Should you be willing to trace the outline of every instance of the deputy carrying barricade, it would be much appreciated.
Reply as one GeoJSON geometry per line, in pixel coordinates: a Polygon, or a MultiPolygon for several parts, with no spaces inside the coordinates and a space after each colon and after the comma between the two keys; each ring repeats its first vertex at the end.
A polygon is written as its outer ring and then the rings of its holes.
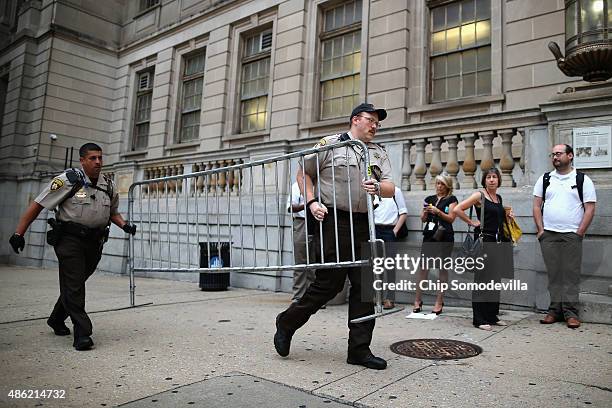
{"type": "MultiPolygon", "coordinates": [[[[353,267],[363,268],[373,277],[371,265],[375,257],[384,256],[384,246],[381,240],[376,240],[373,216],[374,201],[349,186],[357,171],[361,181],[376,175],[370,163],[368,148],[362,141],[348,138],[313,148],[262,160],[179,175],[137,181],[130,186],[128,194],[128,217],[140,226],[138,233],[130,238],[128,260],[130,279],[130,303],[135,306],[135,273],[233,273],[232,278],[237,280],[256,273],[263,278],[273,272],[301,269],[316,270],[353,267]],[[326,243],[322,223],[314,219],[307,223],[305,230],[306,254],[315,254],[314,259],[309,255],[304,263],[294,264],[294,240],[291,231],[291,219],[293,211],[286,212],[287,196],[300,168],[311,165],[319,176],[320,155],[333,154],[340,149],[359,153],[331,161],[331,196],[322,198],[321,177],[314,179],[316,200],[322,204],[324,199],[337,220],[339,210],[351,219],[348,234],[339,236],[337,223],[332,243],[326,243]],[[354,221],[367,222],[369,241],[362,244],[367,248],[361,257],[355,255],[354,221]],[[326,257],[324,247],[333,244],[337,250],[344,240],[349,240],[353,250],[348,260],[326,257]],[[222,245],[229,246],[229,257],[221,257],[222,245]],[[353,211],[354,205],[358,200],[366,213],[353,211]],[[323,238],[311,242],[306,238],[314,233],[323,238]],[[219,256],[210,262],[210,255],[217,251],[219,256]],[[201,260],[203,253],[209,259],[201,260]],[[308,245],[315,245],[314,251],[308,245]]],[[[383,310],[380,290],[371,289],[376,302],[374,313],[354,321],[365,321],[401,310],[383,310]]]]}

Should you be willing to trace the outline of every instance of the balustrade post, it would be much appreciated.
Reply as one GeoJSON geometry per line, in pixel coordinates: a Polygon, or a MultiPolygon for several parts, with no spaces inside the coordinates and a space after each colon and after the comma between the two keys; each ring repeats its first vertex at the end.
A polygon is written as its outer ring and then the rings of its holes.
{"type": "MultiPolygon", "coordinates": [[[[212,181],[212,174],[211,176],[209,172],[205,178],[205,187],[209,194],[210,192],[211,194],[213,184],[212,181]]],[[[208,171],[213,169],[213,163],[215,162],[208,162],[206,165],[206,170],[208,171]]]]}
{"type": "Polygon", "coordinates": [[[516,185],[512,173],[515,166],[514,160],[512,154],[512,139],[514,135],[514,131],[511,129],[503,129],[505,130],[500,130],[496,133],[502,138],[502,151],[499,164],[500,169],[502,174],[502,178],[501,182],[503,186],[508,186],[515,187],[516,185]]]}
{"type": "MultiPolygon", "coordinates": [[[[163,183],[159,182],[157,182],[152,184],[153,189],[153,196],[157,198],[160,193],[160,189],[163,188],[163,183]]],[[[153,179],[156,179],[162,176],[162,169],[161,167],[157,167],[153,169],[153,179]]]]}
{"type": "Polygon", "coordinates": [[[431,178],[431,187],[435,190],[436,183],[435,178],[442,172],[441,151],[442,137],[434,137],[429,139],[431,143],[432,147],[432,159],[429,167],[429,171],[431,178]]]}
{"type": "MultiPolygon", "coordinates": [[[[228,196],[233,194],[234,192],[234,170],[233,169],[228,171],[227,187],[228,189],[228,196]]],[[[235,160],[231,159],[227,161],[227,166],[231,166],[235,165],[235,160]]]]}
{"type": "MultiPolygon", "coordinates": [[[[144,196],[148,196],[149,194],[149,185],[147,184],[143,184],[142,187],[142,192],[144,196]]],[[[151,178],[150,175],[150,170],[148,169],[144,169],[143,172],[143,180],[147,180],[151,178]]]]}
{"type": "Polygon", "coordinates": [[[415,184],[418,190],[426,190],[425,177],[427,170],[425,159],[425,147],[427,143],[425,139],[418,139],[414,141],[416,146],[416,159],[415,164],[414,171],[416,178],[415,184]]]}
{"type": "Polygon", "coordinates": [[[464,141],[465,155],[463,162],[464,181],[464,185],[468,188],[477,188],[478,185],[475,179],[474,175],[476,171],[476,163],[474,153],[474,143],[476,139],[476,135],[473,133],[461,134],[461,139],[464,141]]]}
{"type": "Polygon", "coordinates": [[[410,150],[412,145],[411,141],[406,141],[403,145],[403,152],[402,175],[402,183],[401,187],[402,191],[408,191],[411,189],[410,180],[411,170],[412,172],[410,161],[410,150]]]}
{"type": "Polygon", "coordinates": [[[481,171],[485,171],[495,166],[493,156],[492,145],[495,134],[493,131],[485,131],[477,133],[482,140],[483,146],[483,152],[480,164],[481,171]]]}
{"type": "Polygon", "coordinates": [[[525,167],[525,151],[526,147],[525,138],[525,129],[523,128],[519,128],[521,129],[517,129],[517,135],[520,135],[521,139],[521,156],[519,160],[519,165],[524,175],[525,167]]]}
{"type": "MultiPolygon", "coordinates": [[[[218,185],[218,173],[215,173],[211,175],[210,180],[210,188],[211,192],[215,195],[219,193],[217,189],[218,185]]],[[[220,168],[219,161],[214,161],[212,162],[211,163],[211,169],[216,169],[220,168]]]]}
{"type": "MultiPolygon", "coordinates": [[[[185,179],[178,179],[177,182],[177,194],[182,194],[183,190],[183,184],[185,181],[185,179]]],[[[184,169],[183,165],[175,165],[175,175],[180,175],[184,174],[184,169]]]]}
{"type": "MultiPolygon", "coordinates": [[[[204,181],[204,176],[199,176],[197,177],[196,186],[197,191],[197,195],[201,195],[203,191],[204,181]]],[[[198,171],[204,171],[206,167],[204,163],[199,163],[198,166],[198,171]]]]}
{"type": "MultiPolygon", "coordinates": [[[[173,197],[176,193],[176,180],[171,180],[166,182],[167,188],[167,193],[169,197],[173,197]]],[[[174,176],[174,167],[172,166],[168,166],[170,167],[164,167],[159,169],[164,172],[163,178],[164,177],[169,177],[174,176]]]]}
{"type": "Polygon", "coordinates": [[[446,171],[452,179],[452,183],[453,189],[459,189],[460,187],[457,179],[457,175],[459,171],[458,154],[457,156],[458,144],[459,139],[457,135],[451,135],[444,138],[448,144],[448,157],[446,167],[446,171]]]}
{"type": "MultiPolygon", "coordinates": [[[[226,172],[223,172],[218,174],[217,187],[218,190],[220,195],[222,195],[225,193],[226,181],[226,172]]],[[[220,168],[226,167],[227,160],[220,160],[219,162],[218,160],[219,165],[219,169],[220,168]]]]}
{"type": "MultiPolygon", "coordinates": [[[[234,171],[236,172],[233,177],[233,191],[238,195],[240,190],[239,181],[241,184],[242,180],[242,169],[238,169],[234,171]]],[[[238,159],[234,161],[236,165],[239,165],[243,163],[243,159],[238,159]]]]}
{"type": "MultiPolygon", "coordinates": [[[[197,177],[192,177],[189,181],[189,195],[194,198],[197,194],[196,187],[197,189],[197,177]]],[[[197,172],[199,167],[197,163],[193,163],[191,166],[191,172],[192,174],[197,172]]]]}

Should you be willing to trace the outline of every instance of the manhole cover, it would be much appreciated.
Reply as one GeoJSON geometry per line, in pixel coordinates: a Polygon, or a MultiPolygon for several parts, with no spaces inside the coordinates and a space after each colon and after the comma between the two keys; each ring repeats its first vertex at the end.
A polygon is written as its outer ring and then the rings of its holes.
{"type": "Polygon", "coordinates": [[[460,341],[441,339],[414,339],[410,340],[406,340],[394,343],[390,347],[393,352],[402,355],[415,358],[424,359],[443,360],[468,358],[476,356],[482,352],[482,348],[476,345],[460,341]]]}

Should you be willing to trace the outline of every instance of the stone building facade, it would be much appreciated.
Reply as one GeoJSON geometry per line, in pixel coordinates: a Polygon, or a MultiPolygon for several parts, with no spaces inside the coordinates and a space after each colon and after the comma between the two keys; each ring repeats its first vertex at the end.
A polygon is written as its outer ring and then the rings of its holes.
{"type": "MultiPolygon", "coordinates": [[[[344,130],[351,107],[364,100],[386,108],[389,114],[376,138],[386,146],[394,165],[394,181],[401,187],[412,210],[409,224],[416,242],[419,238],[418,208],[437,174],[446,170],[454,179],[459,199],[475,189],[481,169],[496,165],[502,170],[504,201],[513,205],[526,235],[517,264],[522,277],[533,284],[533,292],[509,303],[543,307],[544,267],[534,244],[531,204],[532,185],[551,166],[547,154],[553,143],[572,143],[572,129],[612,125],[612,84],[591,84],[562,75],[546,45],[551,41],[565,43],[564,0],[174,0],[4,0],[0,18],[0,164],[2,239],[7,240],[19,215],[47,181],[70,161],[70,149],[92,140],[105,148],[105,169],[113,175],[123,196],[134,181],[221,167],[308,148],[323,136],[344,130]]],[[[38,265],[55,261],[51,248],[44,244],[45,214],[32,226],[24,256],[14,257],[7,244],[0,249],[2,262],[38,265]]],[[[590,236],[609,242],[610,168],[584,169],[597,184],[600,203],[590,236]]],[[[115,230],[100,268],[111,272],[125,272],[126,241],[115,230]]],[[[289,289],[290,272],[251,277],[238,285],[277,289],[289,289]]],[[[597,268],[587,290],[605,293],[611,280],[597,268]]]]}

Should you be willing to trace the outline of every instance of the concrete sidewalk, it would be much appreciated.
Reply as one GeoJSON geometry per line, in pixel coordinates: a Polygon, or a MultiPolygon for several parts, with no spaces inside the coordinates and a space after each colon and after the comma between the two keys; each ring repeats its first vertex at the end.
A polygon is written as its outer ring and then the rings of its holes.
{"type": "Polygon", "coordinates": [[[87,307],[94,324],[95,349],[79,353],[71,347],[72,336],[56,337],[45,322],[58,294],[57,271],[0,266],[0,359],[2,368],[0,406],[29,406],[94,407],[124,405],[128,407],[338,407],[349,406],[372,407],[545,407],[612,406],[612,325],[585,324],[575,331],[560,324],[541,326],[536,313],[505,311],[503,318],[513,324],[487,332],[471,327],[471,309],[446,308],[440,317],[432,321],[408,319],[403,311],[377,321],[372,348],[374,353],[389,360],[389,368],[384,371],[374,371],[346,364],[347,306],[331,306],[315,315],[294,337],[289,358],[277,356],[272,343],[275,316],[287,306],[291,296],[285,294],[239,289],[222,292],[201,292],[195,283],[137,278],[137,304],[153,303],[133,309],[120,309],[129,306],[128,277],[96,273],[87,284],[87,307]],[[440,338],[460,340],[480,345],[484,351],[479,356],[460,360],[438,361],[415,359],[394,354],[389,347],[391,343],[412,338],[440,338]],[[63,390],[65,398],[16,399],[8,397],[10,390],[38,390],[39,394],[44,389],[63,390]]]}

